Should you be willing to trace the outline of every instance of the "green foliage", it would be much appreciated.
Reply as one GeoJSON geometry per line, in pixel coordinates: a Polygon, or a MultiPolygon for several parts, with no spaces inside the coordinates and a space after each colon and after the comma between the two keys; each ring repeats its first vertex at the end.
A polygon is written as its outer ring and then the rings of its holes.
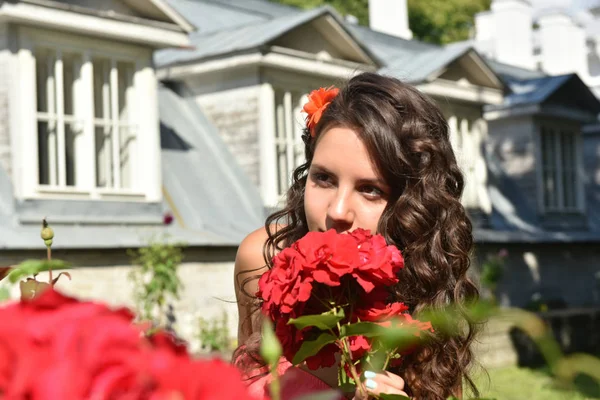
{"type": "Polygon", "coordinates": [[[415,37],[426,42],[438,44],[445,44],[468,39],[471,35],[474,25],[474,17],[476,13],[489,9],[492,0],[408,0],[409,25],[415,37]]]}
{"type": "Polygon", "coordinates": [[[199,318],[199,333],[198,338],[200,341],[202,350],[210,352],[229,353],[232,349],[232,343],[228,325],[228,317],[226,312],[222,312],[222,317],[209,320],[203,318],[199,318]]]}
{"type": "MultiPolygon", "coordinates": [[[[408,6],[409,25],[416,39],[431,43],[442,44],[465,40],[469,38],[473,30],[475,14],[489,9],[491,0],[407,0],[408,6]]],[[[307,9],[325,5],[333,6],[342,16],[351,15],[356,17],[361,25],[368,25],[368,0],[270,0],[280,3],[307,9]]]]}
{"type": "Polygon", "coordinates": [[[351,15],[357,18],[360,25],[368,25],[368,0],[272,0],[270,1],[297,7],[304,9],[310,9],[321,6],[328,5],[336,9],[342,16],[351,15]]]}
{"type": "Polygon", "coordinates": [[[183,259],[183,246],[179,244],[173,244],[168,242],[166,237],[162,241],[151,239],[148,245],[135,251],[131,250],[128,252],[135,267],[130,271],[129,278],[134,284],[134,297],[136,301],[139,317],[143,320],[152,321],[159,326],[164,327],[168,325],[167,316],[170,301],[179,299],[179,295],[183,285],[177,274],[177,270],[183,259]]]}
{"type": "Polygon", "coordinates": [[[599,399],[600,397],[597,392],[597,385],[591,384],[592,387],[575,387],[567,388],[559,386],[552,376],[547,373],[544,369],[534,369],[514,366],[489,369],[478,373],[474,375],[475,382],[484,397],[500,400],[513,400],[517,399],[538,400],[586,400],[599,399]]]}
{"type": "Polygon", "coordinates": [[[489,288],[495,288],[496,286],[503,277],[505,260],[506,256],[502,251],[496,255],[490,257],[484,262],[482,266],[481,277],[481,284],[489,288]]]}
{"type": "Polygon", "coordinates": [[[333,310],[317,315],[310,315],[302,316],[298,318],[290,318],[288,323],[293,325],[300,330],[305,328],[314,326],[315,327],[322,330],[328,330],[333,328],[345,317],[343,309],[340,308],[339,310],[333,310]]]}
{"type": "Polygon", "coordinates": [[[318,353],[322,348],[328,344],[336,342],[337,337],[330,333],[321,333],[316,339],[312,340],[305,340],[298,351],[295,355],[292,362],[295,366],[299,364],[308,358],[318,353]]]}
{"type": "Polygon", "coordinates": [[[22,262],[13,268],[7,275],[8,279],[11,283],[16,283],[21,279],[30,276],[35,276],[41,272],[53,270],[71,269],[70,265],[65,261],[54,259],[49,260],[39,259],[30,259],[22,262]]]}

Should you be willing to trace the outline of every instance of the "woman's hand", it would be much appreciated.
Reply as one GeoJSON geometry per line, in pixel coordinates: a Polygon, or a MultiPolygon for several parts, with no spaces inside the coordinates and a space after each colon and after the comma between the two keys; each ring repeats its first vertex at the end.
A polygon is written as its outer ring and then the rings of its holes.
{"type": "MultiPolygon", "coordinates": [[[[405,383],[401,377],[392,373],[384,371],[379,373],[377,373],[370,371],[366,371],[363,373],[364,383],[369,395],[390,394],[402,395],[408,397],[407,393],[404,391],[405,383]]],[[[365,397],[357,387],[353,400],[369,400],[369,396],[365,397]]]]}

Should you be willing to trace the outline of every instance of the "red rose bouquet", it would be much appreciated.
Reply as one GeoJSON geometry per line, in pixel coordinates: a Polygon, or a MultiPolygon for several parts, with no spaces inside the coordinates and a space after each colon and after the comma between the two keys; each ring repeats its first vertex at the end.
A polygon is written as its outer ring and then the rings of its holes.
{"type": "Polygon", "coordinates": [[[362,229],[358,229],[348,234],[338,234],[333,230],[325,232],[310,232],[274,257],[272,268],[261,276],[257,295],[262,301],[262,312],[274,322],[276,336],[282,344],[284,356],[294,364],[305,362],[308,368],[330,367],[336,363],[336,354],[340,357],[340,385],[357,383],[361,367],[365,365],[370,368],[383,369],[401,360],[401,355],[424,330],[431,330],[431,323],[414,320],[407,312],[408,308],[401,302],[390,302],[390,287],[398,282],[398,273],[404,266],[404,259],[396,247],[387,245],[384,238],[362,229]]]}
{"type": "Polygon", "coordinates": [[[133,316],[127,309],[113,310],[99,303],[78,301],[49,288],[33,300],[25,300],[0,307],[0,400],[55,400],[110,399],[121,400],[250,399],[237,369],[220,360],[193,360],[182,345],[176,343],[171,336],[161,331],[147,338],[141,328],[132,324],[133,316]]]}

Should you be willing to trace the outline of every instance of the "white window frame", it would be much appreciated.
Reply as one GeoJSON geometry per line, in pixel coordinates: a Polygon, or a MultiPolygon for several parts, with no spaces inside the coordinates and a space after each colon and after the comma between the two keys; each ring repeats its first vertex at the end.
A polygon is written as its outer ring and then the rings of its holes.
{"type": "Polygon", "coordinates": [[[275,142],[275,154],[276,162],[275,166],[277,179],[276,180],[276,192],[278,200],[278,206],[284,203],[286,194],[292,183],[292,176],[295,169],[305,162],[305,147],[302,137],[306,115],[302,110],[303,106],[308,100],[305,92],[294,90],[279,89],[275,87],[274,91],[275,99],[274,109],[275,121],[275,128],[274,132],[275,142]]]}
{"type": "MultiPolygon", "coordinates": [[[[19,47],[13,66],[13,72],[18,83],[12,86],[12,95],[15,99],[15,105],[11,112],[11,131],[19,131],[13,134],[13,170],[17,172],[15,183],[15,196],[22,198],[47,199],[75,199],[137,201],[157,202],[162,200],[160,164],[160,142],[156,75],[152,65],[152,50],[148,48],[90,38],[86,38],[28,27],[18,27],[19,47]],[[77,54],[81,59],[80,78],[74,87],[79,99],[71,117],[65,115],[59,108],[43,114],[37,111],[36,56],[38,49],[77,54]],[[95,126],[109,126],[116,132],[121,128],[136,128],[135,151],[131,152],[132,177],[130,188],[97,187],[95,165],[95,126]],[[126,122],[113,119],[99,119],[94,116],[93,70],[92,61],[96,57],[112,60],[112,66],[117,62],[128,62],[133,68],[131,91],[126,96],[132,96],[128,113],[131,118],[126,122]],[[81,123],[81,133],[73,142],[77,153],[75,170],[77,186],[65,186],[65,165],[62,161],[50,185],[39,185],[38,120],[58,122],[57,139],[59,145],[64,143],[64,123],[81,123]]],[[[112,86],[118,82],[117,70],[112,68],[109,79],[112,86]]],[[[54,76],[60,80],[62,75],[60,69],[54,76]]],[[[115,99],[111,101],[114,116],[115,99]]],[[[58,152],[60,158],[64,157],[64,152],[58,152]]],[[[112,163],[117,162],[117,152],[112,163]]],[[[114,141],[116,148],[120,142],[114,141]]],[[[117,97],[119,92],[112,91],[117,97]]],[[[57,97],[60,101],[61,92],[57,97]]]]}
{"type": "Polygon", "coordinates": [[[538,204],[541,213],[582,213],[585,209],[585,203],[583,175],[583,161],[581,155],[582,151],[581,130],[579,124],[551,120],[537,121],[536,128],[536,143],[537,153],[536,162],[537,172],[536,176],[537,180],[538,204]],[[565,203],[565,163],[561,140],[566,137],[572,141],[572,160],[571,173],[574,178],[573,188],[574,204],[570,206],[565,203]],[[548,189],[552,191],[553,199],[547,198],[548,173],[552,173],[554,187],[548,189]],[[552,135],[552,142],[543,140],[542,135],[552,135]],[[548,166],[546,160],[548,151],[552,151],[548,166]]]}
{"type": "Polygon", "coordinates": [[[285,201],[285,196],[292,181],[292,173],[295,168],[305,162],[304,144],[301,138],[302,132],[305,125],[306,114],[301,110],[307,101],[309,90],[304,87],[320,87],[316,84],[298,85],[292,88],[286,87],[285,80],[279,79],[279,84],[262,83],[259,88],[259,125],[260,189],[264,206],[277,208],[282,206],[285,201]],[[278,126],[284,127],[283,135],[278,126]],[[278,157],[278,150],[282,157],[278,157]]]}

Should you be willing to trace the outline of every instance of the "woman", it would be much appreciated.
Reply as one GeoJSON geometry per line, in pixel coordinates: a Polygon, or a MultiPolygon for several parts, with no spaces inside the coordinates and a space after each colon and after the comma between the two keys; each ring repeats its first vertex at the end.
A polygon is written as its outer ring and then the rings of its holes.
{"type": "MultiPolygon", "coordinates": [[[[250,354],[255,349],[261,325],[256,299],[257,279],[266,269],[275,253],[312,231],[325,231],[332,228],[339,232],[363,228],[383,235],[389,244],[395,245],[404,253],[405,267],[400,274],[400,284],[392,290],[396,301],[403,301],[413,313],[429,307],[439,308],[477,298],[478,291],[467,276],[472,240],[471,224],[460,202],[464,182],[450,143],[447,124],[438,106],[414,88],[395,79],[371,73],[364,73],[352,78],[342,90],[321,91],[322,101],[312,101],[305,109],[309,114],[304,137],[307,162],[295,170],[285,207],[268,218],[265,227],[250,234],[240,245],[235,264],[235,279],[240,319],[238,337],[242,353],[250,354]]],[[[367,387],[374,393],[406,394],[419,399],[445,399],[451,395],[462,397],[463,381],[476,391],[467,373],[472,357],[470,346],[475,334],[475,327],[467,318],[463,336],[450,337],[436,331],[434,340],[406,357],[395,373],[377,374],[367,373],[367,387]]],[[[311,371],[300,367],[331,387],[337,384],[336,369],[311,371]]]]}

